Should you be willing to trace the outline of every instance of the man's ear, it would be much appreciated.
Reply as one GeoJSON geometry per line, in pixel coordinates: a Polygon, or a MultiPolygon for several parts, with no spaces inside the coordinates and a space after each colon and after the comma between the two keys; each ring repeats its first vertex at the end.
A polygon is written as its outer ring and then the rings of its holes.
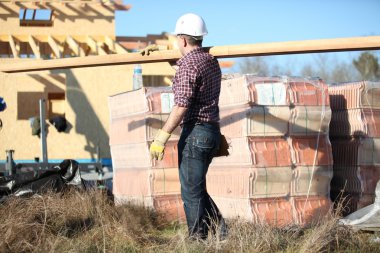
{"type": "Polygon", "coordinates": [[[183,43],[184,47],[186,47],[188,43],[187,42],[186,38],[184,37],[180,38],[183,39],[183,43]]]}

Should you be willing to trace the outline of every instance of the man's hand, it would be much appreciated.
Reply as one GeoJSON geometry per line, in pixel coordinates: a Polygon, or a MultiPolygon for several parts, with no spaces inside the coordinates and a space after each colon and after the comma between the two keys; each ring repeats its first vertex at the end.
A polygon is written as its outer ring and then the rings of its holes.
{"type": "Polygon", "coordinates": [[[164,159],[163,158],[164,153],[165,145],[169,138],[172,135],[160,129],[157,134],[152,143],[150,147],[150,151],[151,159],[160,160],[164,159]]]}
{"type": "Polygon", "coordinates": [[[157,51],[159,50],[159,46],[155,44],[150,44],[152,45],[149,45],[143,49],[141,51],[140,49],[140,54],[144,56],[144,55],[148,55],[151,53],[149,52],[157,51]]]}

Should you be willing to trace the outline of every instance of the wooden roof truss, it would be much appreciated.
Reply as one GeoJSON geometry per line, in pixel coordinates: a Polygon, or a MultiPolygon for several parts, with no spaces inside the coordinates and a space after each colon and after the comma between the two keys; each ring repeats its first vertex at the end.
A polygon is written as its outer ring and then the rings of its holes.
{"type": "Polygon", "coordinates": [[[63,36],[41,35],[0,35],[0,55],[4,58],[21,58],[54,59],[81,56],[116,54],[124,54],[129,52],[121,46],[115,39],[109,36],[73,36],[67,35],[63,36]]]}

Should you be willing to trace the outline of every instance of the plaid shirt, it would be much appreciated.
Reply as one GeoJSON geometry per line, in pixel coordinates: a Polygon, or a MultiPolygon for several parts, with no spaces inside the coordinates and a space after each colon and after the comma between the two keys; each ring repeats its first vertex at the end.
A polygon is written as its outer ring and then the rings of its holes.
{"type": "Polygon", "coordinates": [[[218,107],[221,84],[221,71],[217,59],[205,52],[201,48],[197,48],[182,57],[177,63],[179,67],[174,77],[172,87],[174,94],[174,99],[175,105],[188,108],[183,120],[182,124],[190,122],[208,122],[215,123],[219,122],[219,107],[218,107]]]}

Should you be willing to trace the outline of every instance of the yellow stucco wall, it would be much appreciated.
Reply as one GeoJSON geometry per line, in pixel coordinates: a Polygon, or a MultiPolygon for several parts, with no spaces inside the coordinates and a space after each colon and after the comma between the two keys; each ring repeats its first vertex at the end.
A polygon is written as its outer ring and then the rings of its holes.
{"type": "MultiPolygon", "coordinates": [[[[133,65],[97,67],[37,72],[22,74],[8,74],[0,73],[0,96],[5,98],[8,108],[0,113],[0,117],[3,122],[3,128],[0,132],[0,160],[4,160],[6,155],[5,150],[10,149],[15,149],[14,160],[33,160],[35,156],[41,158],[40,139],[36,136],[32,136],[29,120],[25,119],[17,119],[23,106],[22,101],[18,101],[22,92],[29,92],[33,94],[65,91],[65,97],[64,108],[66,120],[71,124],[71,130],[67,133],[58,133],[54,127],[49,124],[47,142],[49,159],[83,159],[96,158],[96,147],[100,146],[100,158],[110,158],[109,139],[109,121],[108,96],[131,90],[132,82],[133,65]]],[[[143,64],[143,75],[174,75],[174,70],[166,63],[143,64]]]]}

